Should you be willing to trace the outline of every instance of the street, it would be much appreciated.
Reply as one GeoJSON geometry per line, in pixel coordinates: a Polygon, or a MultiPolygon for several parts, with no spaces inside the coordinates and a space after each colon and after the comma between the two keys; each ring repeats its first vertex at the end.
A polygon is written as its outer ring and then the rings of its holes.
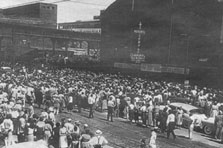
{"type": "MultiPolygon", "coordinates": [[[[150,136],[150,129],[148,128],[136,126],[135,124],[131,123],[125,119],[121,118],[114,118],[114,122],[108,122],[106,119],[106,113],[95,112],[94,117],[95,118],[88,118],[88,111],[85,110],[81,112],[83,113],[75,113],[69,114],[65,112],[60,114],[57,118],[59,120],[62,118],[72,118],[74,121],[77,120],[84,124],[86,123],[89,125],[93,132],[97,130],[98,129],[100,129],[105,137],[109,142],[109,146],[116,148],[135,148],[139,147],[140,143],[140,139],[145,138],[149,138],[150,136]]],[[[176,132],[177,137],[174,141],[171,135],[169,141],[166,137],[166,134],[158,134],[157,139],[157,147],[162,148],[213,148],[217,147],[219,148],[223,145],[219,143],[213,139],[207,136],[206,136],[202,133],[194,132],[193,136],[193,140],[190,140],[187,138],[188,134],[186,129],[178,129],[174,131],[176,132]]]]}

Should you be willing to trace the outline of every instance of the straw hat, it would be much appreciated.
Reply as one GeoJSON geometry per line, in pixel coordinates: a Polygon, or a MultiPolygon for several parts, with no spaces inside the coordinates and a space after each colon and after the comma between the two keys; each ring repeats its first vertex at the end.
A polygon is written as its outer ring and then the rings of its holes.
{"type": "Polygon", "coordinates": [[[84,127],[87,128],[88,126],[88,124],[84,124],[84,127]]]}
{"type": "Polygon", "coordinates": [[[51,106],[49,109],[49,112],[53,112],[54,110],[51,106]]]}
{"type": "Polygon", "coordinates": [[[76,126],[77,125],[80,125],[81,124],[80,121],[75,121],[76,126]]]}
{"type": "Polygon", "coordinates": [[[23,101],[19,100],[18,99],[17,104],[22,104],[22,102],[23,101]]]}
{"type": "Polygon", "coordinates": [[[102,134],[102,131],[101,130],[97,130],[95,133],[96,136],[98,136],[102,134]]]}

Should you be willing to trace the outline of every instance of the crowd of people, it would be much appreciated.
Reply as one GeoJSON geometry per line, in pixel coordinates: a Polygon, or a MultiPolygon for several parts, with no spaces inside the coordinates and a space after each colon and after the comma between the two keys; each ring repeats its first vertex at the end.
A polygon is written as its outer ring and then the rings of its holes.
{"type": "MultiPolygon", "coordinates": [[[[54,147],[66,148],[76,143],[76,145],[86,142],[92,146],[106,144],[107,140],[103,138],[98,139],[102,133],[99,129],[95,134],[87,129],[88,125],[83,125],[80,128],[80,123],[71,124],[71,119],[66,120],[56,121],[56,117],[65,107],[69,113],[74,109],[81,114],[82,108],[89,108],[89,118],[94,118],[94,110],[104,111],[108,109],[107,119],[113,121],[113,116],[125,118],[131,122],[145,126],[150,126],[159,127],[162,133],[167,131],[167,138],[171,132],[175,139],[174,129],[176,124],[182,126],[182,115],[183,113],[180,107],[176,115],[172,110],[168,109],[169,102],[180,101],[204,108],[205,114],[210,117],[217,117],[222,109],[220,104],[223,100],[223,91],[205,87],[201,88],[197,86],[186,87],[182,84],[174,82],[157,81],[153,81],[145,79],[117,74],[112,74],[96,73],[88,71],[70,69],[66,68],[62,69],[51,69],[43,65],[39,66],[33,66],[28,68],[18,64],[14,65],[3,63],[3,66],[8,66],[12,67],[12,72],[3,72],[0,79],[1,123],[1,132],[5,138],[5,145],[13,144],[13,139],[14,135],[18,135],[18,142],[21,142],[44,139],[49,144],[54,143],[54,147]],[[36,114],[34,110],[34,104],[44,110],[40,114],[36,114]],[[160,109],[160,105],[166,105],[164,109],[160,109]]],[[[222,121],[219,131],[222,131],[223,122],[223,118],[217,121],[222,121]]]]}

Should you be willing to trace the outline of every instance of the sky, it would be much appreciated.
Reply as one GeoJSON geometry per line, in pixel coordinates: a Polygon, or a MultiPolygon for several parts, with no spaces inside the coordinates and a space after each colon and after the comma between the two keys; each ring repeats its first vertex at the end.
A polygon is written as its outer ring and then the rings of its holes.
{"type": "Polygon", "coordinates": [[[0,8],[4,8],[18,5],[29,3],[37,2],[39,1],[48,3],[52,3],[57,4],[57,19],[58,23],[65,22],[72,22],[80,20],[93,20],[93,16],[99,15],[100,14],[100,10],[104,10],[105,9],[116,0],[0,0],[0,8]]]}

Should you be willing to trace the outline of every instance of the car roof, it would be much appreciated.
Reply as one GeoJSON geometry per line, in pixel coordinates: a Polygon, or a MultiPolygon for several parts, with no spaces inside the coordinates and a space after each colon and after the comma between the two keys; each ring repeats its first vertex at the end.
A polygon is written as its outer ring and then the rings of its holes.
{"type": "Polygon", "coordinates": [[[178,102],[173,102],[175,103],[171,103],[170,105],[176,107],[183,107],[181,108],[188,111],[192,110],[197,109],[200,109],[196,107],[189,104],[182,103],[178,102]]]}
{"type": "Polygon", "coordinates": [[[0,68],[5,70],[6,69],[12,69],[9,67],[2,67],[0,68]]]}

